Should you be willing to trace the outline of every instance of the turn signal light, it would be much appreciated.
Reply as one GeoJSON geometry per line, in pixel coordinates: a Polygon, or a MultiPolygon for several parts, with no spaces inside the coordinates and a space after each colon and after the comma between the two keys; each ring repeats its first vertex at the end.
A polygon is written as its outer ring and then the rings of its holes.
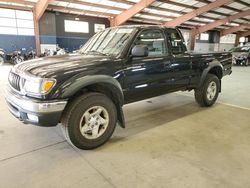
{"type": "Polygon", "coordinates": [[[49,80],[51,81],[44,81],[42,85],[42,93],[46,93],[50,91],[50,90],[54,85],[55,81],[53,81],[49,80]]]}

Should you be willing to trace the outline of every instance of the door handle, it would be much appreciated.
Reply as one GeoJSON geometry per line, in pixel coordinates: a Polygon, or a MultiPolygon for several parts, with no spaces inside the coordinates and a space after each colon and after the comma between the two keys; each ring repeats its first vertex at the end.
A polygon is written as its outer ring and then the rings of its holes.
{"type": "Polygon", "coordinates": [[[142,65],[138,65],[140,66],[136,66],[132,67],[132,72],[143,71],[147,69],[142,65]]]}
{"type": "Polygon", "coordinates": [[[171,61],[167,60],[169,61],[164,61],[164,63],[163,63],[165,67],[170,65],[171,63],[171,61]]]}

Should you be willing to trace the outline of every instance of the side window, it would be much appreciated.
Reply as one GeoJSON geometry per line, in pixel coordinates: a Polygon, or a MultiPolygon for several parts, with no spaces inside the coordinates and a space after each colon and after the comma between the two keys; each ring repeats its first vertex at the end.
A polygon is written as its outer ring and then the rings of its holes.
{"type": "Polygon", "coordinates": [[[174,31],[168,33],[168,39],[171,45],[171,49],[173,54],[181,54],[185,52],[186,50],[184,45],[183,44],[183,40],[180,35],[176,30],[172,30],[174,31]]]}
{"type": "Polygon", "coordinates": [[[166,43],[163,32],[161,30],[155,29],[148,29],[143,31],[142,31],[137,38],[134,45],[145,45],[148,47],[149,55],[147,56],[159,56],[166,55],[167,53],[166,43]]]}

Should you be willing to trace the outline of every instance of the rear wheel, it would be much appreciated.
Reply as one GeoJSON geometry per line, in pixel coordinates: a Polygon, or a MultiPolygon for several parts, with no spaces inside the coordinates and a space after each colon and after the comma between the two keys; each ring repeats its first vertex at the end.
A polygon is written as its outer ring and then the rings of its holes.
{"type": "Polygon", "coordinates": [[[1,55],[0,57],[0,64],[1,66],[4,62],[4,59],[1,55]]]}
{"type": "Polygon", "coordinates": [[[116,125],[117,119],[117,113],[116,108],[113,102],[106,96],[100,93],[88,93],[79,97],[73,101],[67,106],[62,118],[62,128],[65,136],[68,141],[72,144],[78,148],[83,149],[93,149],[97,147],[102,145],[109,140],[113,133],[116,125]]]}
{"type": "Polygon", "coordinates": [[[200,106],[205,107],[211,106],[215,103],[217,99],[219,94],[219,90],[220,84],[219,80],[217,76],[212,74],[208,74],[205,80],[203,85],[195,90],[195,97],[196,101],[200,106]]]}
{"type": "Polygon", "coordinates": [[[250,61],[248,58],[245,63],[245,66],[248,66],[249,65],[249,61],[250,61]]]}

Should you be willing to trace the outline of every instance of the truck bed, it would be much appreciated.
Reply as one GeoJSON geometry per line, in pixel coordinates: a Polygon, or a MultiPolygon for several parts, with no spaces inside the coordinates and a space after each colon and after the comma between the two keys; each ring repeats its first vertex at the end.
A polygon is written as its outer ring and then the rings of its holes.
{"type": "Polygon", "coordinates": [[[192,60],[199,60],[203,59],[205,63],[206,62],[210,62],[214,60],[217,60],[222,64],[223,68],[223,76],[231,74],[232,70],[232,53],[228,52],[214,52],[202,53],[192,52],[190,53],[192,60]]]}

